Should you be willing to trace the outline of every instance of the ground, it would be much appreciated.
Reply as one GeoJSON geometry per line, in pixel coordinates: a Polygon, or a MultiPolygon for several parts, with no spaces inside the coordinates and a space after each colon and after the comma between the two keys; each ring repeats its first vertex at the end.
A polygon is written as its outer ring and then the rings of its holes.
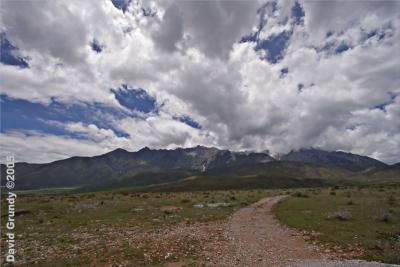
{"type": "MultiPolygon", "coordinates": [[[[145,193],[115,192],[102,192],[79,194],[19,194],[17,200],[17,210],[29,210],[31,213],[16,217],[16,228],[18,248],[18,263],[22,266],[110,266],[111,263],[124,266],[145,266],[158,265],[182,260],[186,262],[197,261],[202,247],[207,244],[222,237],[223,222],[232,212],[258,200],[263,197],[282,193],[282,191],[252,190],[248,191],[211,191],[187,193],[145,193]],[[195,204],[211,204],[214,203],[224,203],[227,207],[208,208],[195,208],[195,204]]],[[[6,201],[2,198],[2,211],[6,211],[6,201]]],[[[5,250],[4,238],[1,243],[3,254],[5,250]]],[[[2,231],[6,228],[2,219],[2,231]]]]}
{"type": "Polygon", "coordinates": [[[328,189],[314,189],[296,192],[289,198],[275,206],[274,211],[279,220],[288,225],[302,230],[304,236],[311,242],[322,244],[325,250],[341,254],[344,258],[358,258],[400,264],[400,186],[391,186],[361,187],[332,188],[328,189]]]}
{"type": "Polygon", "coordinates": [[[211,263],[216,266],[286,266],[295,261],[299,261],[309,259],[326,259],[325,255],[315,246],[306,243],[302,237],[296,234],[297,232],[281,225],[274,217],[271,212],[271,207],[286,196],[277,196],[275,197],[267,197],[234,213],[228,221],[226,234],[228,243],[223,252],[222,255],[215,257],[211,263]]]}
{"type": "MultiPolygon", "coordinates": [[[[394,233],[389,229],[400,229],[398,198],[399,187],[370,187],[366,188],[328,189],[217,191],[170,193],[104,192],[78,194],[31,194],[18,196],[17,209],[31,212],[17,217],[17,223],[18,265],[23,266],[217,266],[281,266],[293,264],[304,264],[309,267],[318,262],[335,259],[342,265],[342,258],[358,258],[396,262],[384,253],[376,254],[371,254],[362,232],[377,229],[390,240],[394,233]],[[341,237],[342,243],[338,242],[332,231],[334,225],[347,233],[354,232],[359,238],[355,245],[352,239],[341,237]],[[343,203],[351,208],[352,219],[348,221],[337,220],[335,212],[341,209],[343,203]],[[387,219],[384,212],[375,215],[375,207],[391,212],[387,219]],[[360,210],[371,210],[371,214],[359,215],[360,210]],[[277,220],[271,210],[272,206],[275,214],[281,222],[277,220]],[[343,223],[347,223],[347,228],[343,228],[343,223]],[[311,218],[312,224],[305,218],[311,218]]],[[[380,242],[382,235],[368,235],[370,242],[380,242]]],[[[330,260],[324,266],[341,266],[330,260]]],[[[387,247],[386,243],[380,243],[384,252],[387,247]]],[[[5,211],[5,202],[2,198],[2,211],[5,211]]],[[[4,253],[4,243],[2,239],[2,253],[4,253]]]]}

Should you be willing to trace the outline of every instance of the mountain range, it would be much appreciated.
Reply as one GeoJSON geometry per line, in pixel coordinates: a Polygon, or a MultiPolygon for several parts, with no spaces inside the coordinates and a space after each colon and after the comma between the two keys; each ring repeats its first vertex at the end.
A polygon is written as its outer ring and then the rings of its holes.
{"type": "Polygon", "coordinates": [[[366,156],[362,156],[346,152],[338,151],[327,151],[316,149],[301,149],[296,151],[292,151],[284,156],[280,157],[280,160],[289,161],[293,161],[307,163],[312,163],[316,164],[333,166],[337,167],[351,170],[356,171],[360,171],[365,170],[369,168],[381,168],[387,166],[386,164],[375,159],[366,156]]]}
{"type": "MultiPolygon", "coordinates": [[[[227,187],[234,181],[239,181],[234,187],[247,187],[252,184],[256,187],[269,187],[275,185],[284,187],[288,184],[301,186],[331,184],[341,181],[373,181],[388,180],[392,182],[400,181],[400,164],[390,166],[375,159],[350,153],[312,149],[303,149],[291,152],[276,159],[272,157],[267,153],[247,152],[235,152],[199,146],[191,148],[178,148],[173,150],[144,148],[136,152],[129,152],[120,148],[102,155],[91,157],[75,157],[44,164],[16,163],[16,189],[30,189],[68,187],[101,188],[135,186],[146,186],[150,185],[182,183],[189,187],[191,183],[201,183],[208,182],[213,189],[212,184],[219,184],[223,188],[225,183],[227,187]],[[239,178],[247,177],[247,180],[233,180],[239,178]]],[[[5,166],[1,164],[1,175],[5,178],[5,166]]]]}

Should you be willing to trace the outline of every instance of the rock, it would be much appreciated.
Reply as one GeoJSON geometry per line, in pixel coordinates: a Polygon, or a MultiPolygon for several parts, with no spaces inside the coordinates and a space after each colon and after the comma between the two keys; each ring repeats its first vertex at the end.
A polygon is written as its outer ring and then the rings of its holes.
{"type": "Polygon", "coordinates": [[[212,208],[227,207],[231,205],[230,203],[224,203],[220,202],[222,203],[211,203],[207,204],[207,207],[212,208]]]}

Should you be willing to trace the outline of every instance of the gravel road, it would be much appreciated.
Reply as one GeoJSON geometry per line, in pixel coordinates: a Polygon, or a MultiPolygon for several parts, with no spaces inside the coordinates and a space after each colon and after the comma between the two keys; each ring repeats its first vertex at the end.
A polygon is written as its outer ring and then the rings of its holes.
{"type": "Polygon", "coordinates": [[[322,252],[318,247],[308,243],[292,229],[284,226],[277,221],[271,211],[271,207],[286,196],[277,196],[265,198],[247,207],[241,209],[234,213],[227,223],[225,235],[228,243],[215,249],[216,253],[209,255],[209,260],[207,265],[222,267],[231,267],[235,266],[252,267],[269,267],[273,266],[284,267],[365,267],[400,266],[370,262],[350,260],[341,261],[335,260],[333,256],[322,252]]]}

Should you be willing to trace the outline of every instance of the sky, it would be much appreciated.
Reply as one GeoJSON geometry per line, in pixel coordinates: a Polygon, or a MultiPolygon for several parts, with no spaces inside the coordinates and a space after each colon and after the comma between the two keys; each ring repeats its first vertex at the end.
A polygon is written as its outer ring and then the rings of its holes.
{"type": "Polygon", "coordinates": [[[77,156],[93,156],[119,148],[135,151],[143,147],[162,148],[190,147],[201,145],[233,150],[269,151],[274,156],[303,148],[316,148],[346,151],[369,156],[390,163],[400,162],[400,1],[305,1],[301,0],[245,1],[145,1],[125,0],[17,1],[3,0],[0,6],[1,55],[0,59],[1,159],[13,152],[17,161],[41,163],[77,156]]]}

